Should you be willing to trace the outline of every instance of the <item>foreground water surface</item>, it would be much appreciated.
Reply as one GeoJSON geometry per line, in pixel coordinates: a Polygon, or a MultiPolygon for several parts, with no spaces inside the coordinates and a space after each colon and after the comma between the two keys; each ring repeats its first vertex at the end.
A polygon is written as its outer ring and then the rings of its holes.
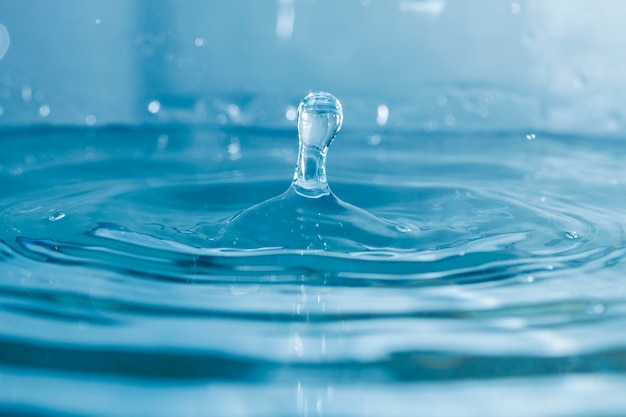
{"type": "Polygon", "coordinates": [[[330,200],[296,200],[265,217],[232,223],[235,214],[285,192],[291,183],[297,150],[296,131],[233,128],[111,129],[40,129],[2,132],[0,169],[0,414],[22,416],[209,416],[411,416],[415,415],[614,416],[626,413],[626,291],[625,270],[626,144],[611,138],[559,136],[538,132],[467,133],[463,134],[343,131],[328,154],[328,181],[341,206],[330,200]],[[248,245],[234,244],[232,237],[249,238],[248,245]]]}

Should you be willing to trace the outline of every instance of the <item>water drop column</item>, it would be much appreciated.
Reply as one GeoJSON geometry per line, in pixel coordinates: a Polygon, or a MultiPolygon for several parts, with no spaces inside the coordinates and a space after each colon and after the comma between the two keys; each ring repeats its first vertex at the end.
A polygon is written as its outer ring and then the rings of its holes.
{"type": "Polygon", "coordinates": [[[343,112],[341,104],[332,94],[325,92],[312,92],[305,97],[300,104],[297,111],[299,143],[299,153],[292,186],[299,195],[310,198],[317,198],[331,193],[328,184],[326,174],[326,156],[329,147],[342,125],[343,119],[343,112]]]}

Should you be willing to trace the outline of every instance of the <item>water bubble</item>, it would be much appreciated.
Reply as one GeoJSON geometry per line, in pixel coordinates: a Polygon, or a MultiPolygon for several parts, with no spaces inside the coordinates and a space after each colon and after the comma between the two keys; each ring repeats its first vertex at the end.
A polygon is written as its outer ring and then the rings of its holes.
{"type": "Polygon", "coordinates": [[[568,231],[565,233],[565,237],[569,239],[577,239],[578,237],[577,232],[575,231],[568,231]]]}
{"type": "Polygon", "coordinates": [[[428,132],[432,131],[436,129],[437,129],[438,125],[437,121],[433,120],[429,120],[423,124],[423,129],[428,132]]]}
{"type": "Polygon", "coordinates": [[[592,305],[587,309],[589,315],[590,314],[600,314],[604,313],[605,309],[605,306],[601,303],[596,303],[592,305]]]}
{"type": "Polygon", "coordinates": [[[86,115],[84,120],[87,125],[92,126],[96,124],[96,119],[95,115],[91,114],[87,114],[89,115],[86,115]]]}
{"type": "Polygon", "coordinates": [[[22,99],[26,102],[30,102],[32,98],[32,89],[30,86],[26,85],[22,87],[21,91],[21,95],[22,99]]]}
{"type": "Polygon", "coordinates": [[[194,45],[197,47],[201,47],[205,45],[205,39],[201,38],[196,38],[194,41],[194,45]]]}
{"type": "Polygon", "coordinates": [[[236,105],[234,104],[230,104],[232,105],[228,105],[226,110],[231,117],[231,118],[235,118],[239,116],[240,112],[240,108],[236,105]]]}
{"type": "Polygon", "coordinates": [[[288,107],[285,113],[285,118],[290,121],[291,121],[295,120],[297,115],[297,111],[295,107],[291,106],[289,107],[288,107]]]}
{"type": "Polygon", "coordinates": [[[231,142],[228,146],[227,151],[228,149],[229,159],[232,160],[237,160],[241,158],[241,150],[240,143],[238,138],[234,137],[231,142]]]}
{"type": "Polygon", "coordinates": [[[530,141],[534,140],[536,137],[537,136],[533,133],[530,133],[526,135],[526,139],[530,141]]]}
{"type": "Polygon", "coordinates": [[[101,19],[97,18],[95,20],[95,24],[98,25],[101,23],[101,19]]]}
{"type": "Polygon", "coordinates": [[[293,185],[298,194],[309,197],[319,197],[330,193],[326,176],[326,156],[328,148],[341,128],[343,120],[343,110],[340,102],[332,94],[325,92],[314,92],[307,95],[300,104],[297,111],[298,127],[298,133],[300,141],[299,154],[295,172],[293,185]]]}
{"type": "Polygon", "coordinates": [[[42,117],[47,117],[50,113],[51,110],[49,106],[44,104],[45,105],[40,106],[39,111],[39,115],[42,117]]]}
{"type": "Polygon", "coordinates": [[[160,111],[161,106],[160,102],[157,100],[152,100],[148,105],[148,111],[153,114],[155,114],[160,111]]]}
{"type": "Polygon", "coordinates": [[[387,106],[385,105],[379,105],[377,109],[377,116],[376,121],[379,126],[383,126],[387,124],[389,114],[389,110],[387,106]]]}
{"type": "Polygon", "coordinates": [[[168,135],[162,134],[164,135],[160,135],[157,140],[157,149],[161,151],[165,149],[167,146],[169,138],[168,135]]]}
{"type": "Polygon", "coordinates": [[[399,224],[398,224],[395,226],[397,230],[403,233],[407,233],[411,231],[411,228],[405,225],[399,224]]]}
{"type": "Polygon", "coordinates": [[[66,216],[66,214],[62,212],[57,212],[49,216],[48,220],[52,222],[54,222],[58,221],[62,219],[66,216]]]}
{"type": "Polygon", "coordinates": [[[525,277],[525,282],[528,283],[532,283],[536,280],[535,279],[532,275],[529,275],[525,277]]]}
{"type": "Polygon", "coordinates": [[[516,14],[520,12],[521,8],[520,4],[515,2],[513,4],[512,2],[510,6],[511,10],[511,13],[516,14]]]}
{"type": "Polygon", "coordinates": [[[382,139],[380,135],[373,135],[369,137],[369,144],[375,146],[380,144],[382,140],[382,139]]]}
{"type": "Polygon", "coordinates": [[[456,122],[456,120],[454,116],[452,115],[446,115],[444,118],[444,123],[448,126],[454,126],[456,122]]]}

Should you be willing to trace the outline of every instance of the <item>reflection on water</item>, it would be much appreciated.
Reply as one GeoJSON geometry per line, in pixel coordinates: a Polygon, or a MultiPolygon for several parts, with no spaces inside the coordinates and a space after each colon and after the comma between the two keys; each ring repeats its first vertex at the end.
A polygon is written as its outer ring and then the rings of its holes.
{"type": "MultiPolygon", "coordinates": [[[[6,415],[272,415],[415,415],[415,409],[427,415],[618,415],[625,409],[626,361],[624,264],[624,144],[600,138],[555,137],[545,133],[513,132],[494,135],[378,134],[376,140],[359,131],[344,131],[328,156],[330,186],[341,199],[393,225],[362,236],[363,225],[322,199],[310,199],[326,206],[321,222],[303,221],[296,205],[293,226],[325,230],[344,222],[349,232],[326,241],[307,229],[297,235],[314,239],[296,249],[268,244],[258,251],[220,244],[224,223],[236,213],[282,193],[289,186],[296,157],[295,132],[248,130],[108,130],[24,131],[5,134],[0,162],[0,385],[0,410],[6,415]]],[[[257,223],[270,242],[280,240],[283,216],[257,223]]]]}

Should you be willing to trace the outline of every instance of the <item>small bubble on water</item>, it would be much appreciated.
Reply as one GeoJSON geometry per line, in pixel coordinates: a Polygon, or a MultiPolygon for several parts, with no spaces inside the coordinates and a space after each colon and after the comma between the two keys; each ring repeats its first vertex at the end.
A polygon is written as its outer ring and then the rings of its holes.
{"type": "Polygon", "coordinates": [[[227,150],[229,155],[229,159],[232,160],[237,160],[241,158],[241,149],[240,145],[239,140],[238,138],[233,138],[231,143],[228,146],[227,150]]]}
{"type": "Polygon", "coordinates": [[[58,221],[62,219],[66,216],[66,214],[62,212],[56,212],[48,218],[49,221],[54,222],[58,221]]]}
{"type": "Polygon", "coordinates": [[[235,118],[239,116],[240,114],[240,109],[237,105],[233,104],[229,105],[228,105],[226,110],[231,117],[231,118],[235,118]]]}
{"type": "Polygon", "coordinates": [[[596,303],[590,306],[589,306],[587,310],[588,314],[600,314],[604,313],[605,309],[605,306],[601,303],[596,303]]]}
{"type": "Polygon", "coordinates": [[[293,106],[289,106],[286,111],[285,113],[285,117],[287,120],[292,121],[296,119],[297,113],[297,109],[294,107],[293,106]]]}
{"type": "Polygon", "coordinates": [[[201,47],[205,45],[205,39],[201,38],[196,38],[194,41],[194,45],[197,47],[201,47]]]}
{"type": "Polygon", "coordinates": [[[571,239],[577,239],[578,237],[577,232],[575,231],[566,231],[565,236],[566,238],[571,239]]]}
{"type": "Polygon", "coordinates": [[[436,129],[437,129],[438,125],[437,121],[433,120],[429,120],[423,124],[423,129],[428,132],[432,131],[436,129]]]}
{"type": "Polygon", "coordinates": [[[23,101],[27,102],[31,101],[32,97],[32,89],[30,86],[26,85],[22,87],[21,94],[23,101]]]}
{"type": "Polygon", "coordinates": [[[383,126],[387,124],[389,114],[389,110],[387,106],[383,104],[384,105],[379,105],[377,109],[377,114],[376,121],[379,126],[383,126]]]}
{"type": "Polygon", "coordinates": [[[540,202],[544,203],[547,200],[546,197],[542,196],[541,198],[540,196],[540,202]]]}
{"type": "Polygon", "coordinates": [[[167,147],[169,139],[168,135],[162,134],[164,135],[159,135],[158,139],[157,140],[157,149],[162,151],[163,150],[167,147]]]}
{"type": "Polygon", "coordinates": [[[96,124],[96,116],[92,114],[87,114],[89,115],[86,115],[84,120],[85,122],[88,126],[92,126],[96,124]]]}
{"type": "Polygon", "coordinates": [[[551,265],[548,265],[546,269],[550,271],[552,271],[554,268],[554,266],[550,264],[551,265]]]}
{"type": "Polygon", "coordinates": [[[448,126],[454,126],[456,122],[456,120],[454,116],[449,114],[444,117],[444,123],[448,126]]]}
{"type": "Polygon", "coordinates": [[[511,10],[512,15],[513,14],[517,14],[520,12],[521,8],[520,4],[516,2],[513,3],[512,2],[510,6],[511,10]]]}
{"type": "Polygon", "coordinates": [[[406,233],[411,231],[410,227],[400,224],[398,224],[395,226],[397,230],[403,233],[406,233]]]}
{"type": "Polygon", "coordinates": [[[525,277],[525,282],[528,283],[532,283],[536,280],[535,279],[532,275],[529,275],[525,277]]]}
{"type": "Polygon", "coordinates": [[[161,107],[161,105],[159,101],[157,100],[152,100],[148,105],[148,110],[151,114],[155,114],[160,111],[161,107]]]}
{"type": "Polygon", "coordinates": [[[529,133],[526,135],[526,139],[530,141],[534,140],[536,137],[537,136],[533,133],[529,133]]]}
{"type": "Polygon", "coordinates": [[[380,135],[373,135],[369,137],[369,144],[373,146],[379,145],[381,143],[382,139],[380,135]]]}
{"type": "Polygon", "coordinates": [[[101,19],[97,18],[96,20],[95,18],[95,24],[98,25],[101,23],[101,19]]]}
{"type": "Polygon", "coordinates": [[[51,110],[49,106],[44,104],[45,105],[40,106],[39,111],[39,115],[42,117],[47,117],[50,113],[51,110]]]}

